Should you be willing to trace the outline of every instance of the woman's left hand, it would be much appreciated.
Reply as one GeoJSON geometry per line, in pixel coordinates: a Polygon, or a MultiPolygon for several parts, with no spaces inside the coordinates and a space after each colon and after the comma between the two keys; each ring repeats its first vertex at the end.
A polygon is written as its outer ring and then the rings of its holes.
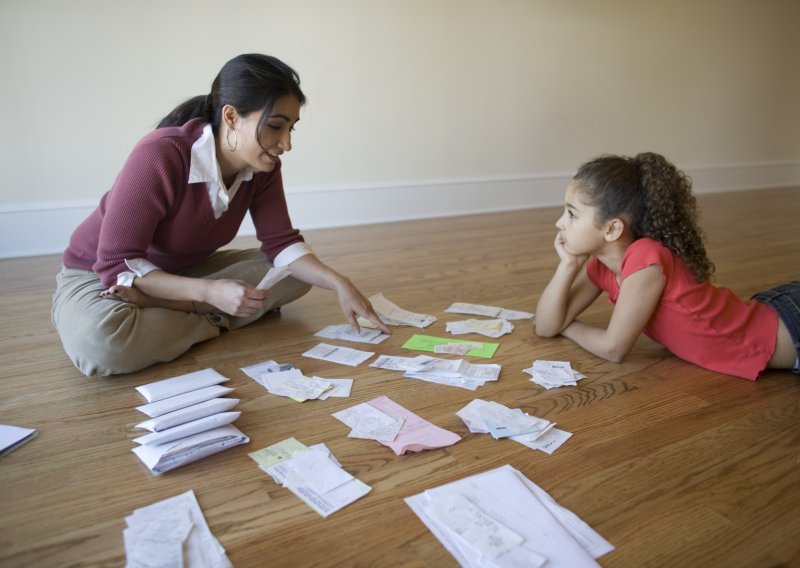
{"type": "Polygon", "coordinates": [[[337,294],[340,307],[355,334],[360,333],[360,328],[357,322],[357,317],[360,316],[372,322],[381,331],[386,334],[391,334],[389,328],[383,323],[375,312],[370,302],[347,278],[343,278],[335,289],[337,294]]]}

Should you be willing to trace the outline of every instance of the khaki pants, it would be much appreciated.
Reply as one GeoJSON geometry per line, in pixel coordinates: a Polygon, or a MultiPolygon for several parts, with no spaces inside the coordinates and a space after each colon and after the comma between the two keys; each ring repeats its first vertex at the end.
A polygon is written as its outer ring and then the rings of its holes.
{"type": "MultiPolygon", "coordinates": [[[[272,289],[264,308],[253,316],[242,318],[212,311],[203,314],[183,312],[160,308],[142,308],[122,301],[100,298],[99,293],[107,288],[93,271],[63,268],[57,277],[57,288],[53,298],[52,320],[59,334],[65,351],[77,368],[87,376],[123,374],[139,370],[159,362],[172,361],[195,344],[218,336],[223,329],[235,329],[249,324],[269,312],[304,295],[312,287],[291,277],[285,278],[272,289]]],[[[180,275],[199,278],[242,280],[256,286],[271,266],[260,249],[219,251],[197,266],[185,271],[180,275]]]]}

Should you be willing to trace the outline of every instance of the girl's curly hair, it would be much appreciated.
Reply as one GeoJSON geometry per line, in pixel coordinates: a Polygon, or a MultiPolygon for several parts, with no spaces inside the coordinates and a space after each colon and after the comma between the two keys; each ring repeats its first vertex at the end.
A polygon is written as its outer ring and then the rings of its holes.
{"type": "Polygon", "coordinates": [[[597,209],[597,221],[602,223],[617,216],[629,222],[634,238],[648,237],[662,243],[685,262],[698,282],[706,282],[714,272],[714,265],[707,257],[704,242],[704,235],[697,222],[698,216],[695,198],[691,188],[691,179],[662,156],[654,153],[642,153],[632,157],[606,155],[583,164],[574,177],[589,204],[597,209]]]}

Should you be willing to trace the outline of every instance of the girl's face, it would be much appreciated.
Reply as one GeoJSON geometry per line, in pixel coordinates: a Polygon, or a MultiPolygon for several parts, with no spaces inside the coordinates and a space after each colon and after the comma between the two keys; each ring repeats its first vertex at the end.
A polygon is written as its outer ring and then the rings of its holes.
{"type": "Polygon", "coordinates": [[[261,116],[261,112],[253,112],[239,119],[236,129],[239,141],[239,146],[235,154],[245,167],[249,167],[257,171],[266,172],[273,170],[280,156],[291,149],[291,135],[295,125],[299,119],[300,104],[297,98],[292,95],[286,95],[276,100],[270,113],[263,123],[259,132],[256,131],[261,116]]]}
{"type": "Polygon", "coordinates": [[[604,235],[603,228],[597,224],[595,218],[596,208],[584,202],[582,192],[574,180],[566,187],[565,206],[564,212],[556,223],[560,238],[566,251],[571,254],[577,256],[595,254],[606,242],[604,235]]]}

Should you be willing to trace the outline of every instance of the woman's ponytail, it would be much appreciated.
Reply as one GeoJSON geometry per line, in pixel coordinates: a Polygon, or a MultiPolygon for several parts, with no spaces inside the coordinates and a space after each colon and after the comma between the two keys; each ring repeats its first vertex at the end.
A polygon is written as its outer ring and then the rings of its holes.
{"type": "Polygon", "coordinates": [[[639,234],[659,241],[678,255],[688,266],[698,282],[704,282],[711,276],[715,268],[713,263],[708,259],[704,243],[704,235],[699,226],[696,200],[692,190],[691,179],[662,156],[654,153],[641,153],[632,160],[639,170],[643,195],[644,212],[636,229],[639,234]]]}
{"type": "Polygon", "coordinates": [[[209,100],[211,96],[200,95],[192,98],[180,104],[174,109],[158,123],[157,128],[173,126],[181,126],[190,120],[194,118],[202,117],[208,121],[210,118],[210,107],[209,100]]]}

